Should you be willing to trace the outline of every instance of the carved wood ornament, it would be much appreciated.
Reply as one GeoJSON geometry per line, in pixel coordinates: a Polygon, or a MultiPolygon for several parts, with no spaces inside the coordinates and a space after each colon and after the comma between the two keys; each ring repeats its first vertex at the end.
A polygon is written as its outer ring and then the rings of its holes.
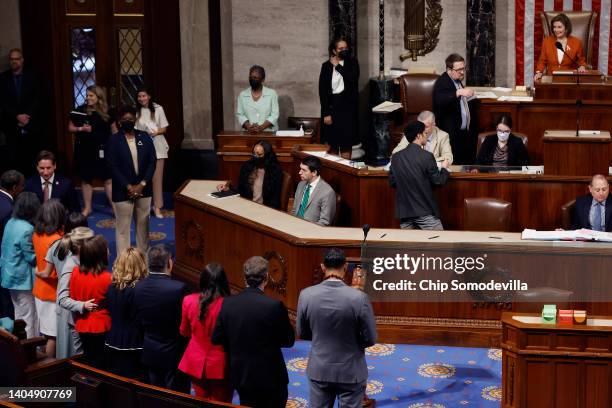
{"type": "Polygon", "coordinates": [[[407,51],[400,55],[400,60],[403,61],[409,58],[416,62],[418,56],[424,56],[433,51],[437,45],[439,41],[438,37],[442,20],[442,11],[441,0],[405,0],[404,46],[407,51]]]}

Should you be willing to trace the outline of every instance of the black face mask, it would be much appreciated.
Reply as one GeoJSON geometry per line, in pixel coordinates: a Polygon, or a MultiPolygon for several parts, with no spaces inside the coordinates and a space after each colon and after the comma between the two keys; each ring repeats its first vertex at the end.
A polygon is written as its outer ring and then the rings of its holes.
{"type": "Polygon", "coordinates": [[[253,157],[253,161],[256,166],[263,166],[264,162],[264,157],[259,157],[254,155],[253,157]]]}
{"type": "Polygon", "coordinates": [[[125,120],[120,123],[122,129],[126,132],[130,133],[134,130],[135,124],[135,122],[130,120],[125,120]]]}
{"type": "Polygon", "coordinates": [[[249,83],[252,89],[252,90],[256,90],[260,88],[262,84],[263,83],[259,80],[253,79],[249,79],[249,83]]]}
{"type": "Polygon", "coordinates": [[[350,53],[348,49],[344,49],[346,50],[340,50],[342,51],[338,52],[338,57],[343,60],[344,60],[350,57],[350,53]]]}

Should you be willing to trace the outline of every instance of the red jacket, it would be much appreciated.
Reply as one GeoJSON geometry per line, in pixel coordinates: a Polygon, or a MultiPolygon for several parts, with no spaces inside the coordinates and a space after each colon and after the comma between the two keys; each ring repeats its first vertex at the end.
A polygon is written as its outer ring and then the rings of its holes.
{"type": "Polygon", "coordinates": [[[95,311],[89,312],[85,310],[83,312],[76,315],[75,324],[75,330],[80,333],[103,333],[109,331],[111,326],[111,320],[109,312],[106,305],[106,297],[108,289],[111,283],[112,276],[110,272],[104,271],[96,275],[92,273],[82,273],[77,265],[72,272],[70,282],[70,297],[75,300],[82,301],[94,300],[98,307],[95,311]]]}
{"type": "Polygon", "coordinates": [[[552,36],[547,36],[543,41],[540,56],[537,63],[536,72],[544,72],[545,66],[549,74],[554,71],[563,70],[571,70],[576,69],[580,66],[586,66],[587,65],[581,41],[577,38],[569,35],[567,39],[566,55],[564,54],[561,64],[559,64],[557,54],[557,49],[555,45],[556,41],[556,37],[552,36]],[[578,62],[578,67],[568,56],[568,55],[578,62]]]}
{"type": "Polygon", "coordinates": [[[181,335],[185,337],[191,337],[188,345],[178,367],[183,372],[197,379],[222,379],[226,378],[226,355],[222,346],[216,346],[211,343],[211,337],[219,313],[223,302],[223,298],[219,298],[213,301],[208,307],[207,313],[203,321],[199,321],[199,315],[200,309],[199,304],[200,294],[197,293],[184,297],[182,307],[182,320],[180,330],[181,335]]]}

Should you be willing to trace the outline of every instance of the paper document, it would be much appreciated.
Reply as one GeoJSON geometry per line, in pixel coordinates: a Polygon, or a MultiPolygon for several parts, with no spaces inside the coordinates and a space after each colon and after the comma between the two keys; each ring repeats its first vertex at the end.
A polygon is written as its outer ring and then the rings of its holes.
{"type": "Polygon", "coordinates": [[[612,242],[612,233],[584,229],[563,231],[539,231],[531,229],[525,229],[521,235],[521,239],[528,240],[536,240],[553,241],[557,240],[580,241],[612,242]]]}
{"type": "Polygon", "coordinates": [[[500,87],[496,87],[492,89],[492,91],[497,92],[511,92],[512,90],[512,88],[500,87]]]}
{"type": "Polygon", "coordinates": [[[489,98],[492,99],[497,99],[498,97],[494,92],[488,91],[482,91],[478,92],[478,90],[475,94],[476,98],[481,99],[489,98]]]}
{"type": "Polygon", "coordinates": [[[560,70],[559,71],[555,71],[551,74],[554,76],[555,75],[574,75],[575,73],[575,71],[571,70],[560,70]]]}
{"type": "Polygon", "coordinates": [[[296,137],[300,137],[304,136],[304,132],[302,128],[301,130],[280,130],[276,131],[276,136],[281,136],[296,137]]]}
{"type": "Polygon", "coordinates": [[[579,135],[600,135],[601,133],[600,131],[596,130],[580,130],[579,133],[579,135]]]}
{"type": "Polygon", "coordinates": [[[372,108],[372,112],[377,113],[389,113],[402,108],[402,104],[388,101],[385,101],[380,104],[372,108]]]}
{"type": "Polygon", "coordinates": [[[533,97],[529,96],[501,96],[496,100],[500,101],[504,101],[523,102],[531,102],[533,101],[533,97]]]}

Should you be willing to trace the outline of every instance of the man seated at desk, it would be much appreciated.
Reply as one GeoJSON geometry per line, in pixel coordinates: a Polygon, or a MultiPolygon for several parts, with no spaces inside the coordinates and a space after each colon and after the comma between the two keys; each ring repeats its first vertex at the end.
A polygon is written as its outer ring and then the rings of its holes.
{"type": "Polygon", "coordinates": [[[320,177],[321,162],[319,158],[312,156],[308,156],[301,161],[299,173],[301,180],[297,187],[294,200],[292,214],[300,218],[326,226],[332,223],[336,209],[336,194],[329,184],[320,177]]]}
{"type": "Polygon", "coordinates": [[[433,154],[423,149],[427,139],[425,132],[425,126],[422,122],[416,121],[408,124],[405,131],[405,136],[410,144],[403,150],[392,156],[389,177],[390,185],[396,189],[396,214],[400,221],[400,225],[402,229],[444,230],[439,217],[439,211],[432,192],[432,185],[441,185],[445,184],[449,176],[447,169],[449,165],[447,160],[443,161],[439,170],[433,154]]]}
{"type": "Polygon", "coordinates": [[[263,67],[254,64],[249,71],[249,83],[250,87],[244,90],[238,95],[236,117],[242,128],[251,133],[257,133],[265,131],[273,132],[279,129],[277,125],[279,114],[278,95],[273,89],[268,88],[263,85],[265,80],[265,71],[263,67]]]}
{"type": "MultiPolygon", "coordinates": [[[[453,161],[453,156],[448,133],[444,132],[436,126],[435,115],[429,111],[423,111],[418,115],[417,120],[421,122],[425,125],[425,133],[427,137],[427,141],[424,147],[427,151],[431,152],[434,156],[436,161],[440,162],[446,159],[451,165],[453,161]]],[[[392,152],[394,154],[404,149],[408,146],[408,141],[404,135],[392,152]]]]}
{"type": "Polygon", "coordinates": [[[572,229],[578,229],[585,228],[593,230],[611,232],[612,230],[612,199],[609,195],[609,184],[607,180],[603,175],[598,174],[593,176],[589,186],[589,194],[576,198],[574,212],[572,229]]]}

